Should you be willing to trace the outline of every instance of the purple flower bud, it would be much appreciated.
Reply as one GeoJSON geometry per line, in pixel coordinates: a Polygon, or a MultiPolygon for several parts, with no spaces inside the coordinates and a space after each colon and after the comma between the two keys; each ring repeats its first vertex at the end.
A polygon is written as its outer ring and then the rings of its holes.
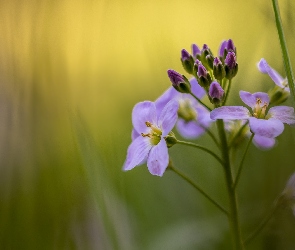
{"type": "Polygon", "coordinates": [[[209,48],[207,44],[204,44],[202,50],[209,50],[209,48]]]}
{"type": "Polygon", "coordinates": [[[213,63],[213,73],[216,79],[221,80],[225,77],[225,70],[223,65],[221,61],[218,57],[215,57],[213,63]]]}
{"type": "Polygon", "coordinates": [[[173,87],[175,85],[179,85],[179,83],[184,82],[184,79],[182,75],[177,72],[173,70],[168,69],[170,70],[167,71],[168,75],[169,78],[172,83],[173,87]]]}
{"type": "Polygon", "coordinates": [[[194,58],[195,58],[199,55],[201,55],[201,51],[197,45],[196,44],[192,44],[192,53],[194,58]]]}
{"type": "Polygon", "coordinates": [[[222,99],[224,95],[224,91],[220,85],[219,83],[214,81],[214,82],[211,83],[209,90],[209,95],[211,99],[212,99],[214,103],[219,103],[222,99]]]}
{"type": "Polygon", "coordinates": [[[201,63],[202,64],[200,60],[196,59],[195,62],[195,63],[198,67],[201,63]]]}
{"type": "Polygon", "coordinates": [[[228,51],[232,51],[235,52],[235,47],[233,42],[230,38],[227,42],[227,49],[228,51]]]}
{"type": "Polygon", "coordinates": [[[219,52],[219,57],[222,57],[220,58],[224,57],[224,51],[227,47],[227,45],[228,41],[224,40],[220,45],[219,52]]]}
{"type": "Polygon", "coordinates": [[[181,60],[183,67],[186,71],[187,73],[192,74],[193,71],[194,61],[193,57],[184,49],[182,49],[181,54],[181,60]]]}
{"type": "Polygon", "coordinates": [[[227,55],[225,61],[225,67],[226,77],[227,79],[231,79],[237,74],[238,70],[238,65],[236,60],[236,56],[234,52],[230,51],[227,55]]]}
{"type": "Polygon", "coordinates": [[[198,77],[207,77],[207,73],[208,73],[206,68],[200,63],[198,66],[198,77]]]}
{"type": "Polygon", "coordinates": [[[222,63],[218,57],[215,57],[213,62],[213,66],[217,67],[218,65],[222,64],[222,63]]]}
{"type": "Polygon", "coordinates": [[[183,61],[191,59],[190,58],[190,54],[184,49],[182,49],[181,54],[181,60],[183,61]]]}
{"type": "Polygon", "coordinates": [[[236,57],[234,52],[229,52],[226,57],[225,62],[225,64],[230,68],[228,69],[233,69],[235,68],[237,63],[236,62],[236,57]]]}
{"type": "Polygon", "coordinates": [[[178,91],[182,93],[190,93],[190,84],[189,82],[184,76],[173,70],[168,69],[170,70],[167,71],[169,79],[172,83],[172,86],[178,91]]]}

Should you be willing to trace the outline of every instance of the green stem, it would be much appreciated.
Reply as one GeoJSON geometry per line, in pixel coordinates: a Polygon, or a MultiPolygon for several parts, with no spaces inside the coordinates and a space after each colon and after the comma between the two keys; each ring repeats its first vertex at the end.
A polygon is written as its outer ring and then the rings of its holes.
{"type": "Polygon", "coordinates": [[[202,105],[207,109],[210,111],[212,111],[212,109],[205,104],[196,96],[191,92],[190,94],[202,105]]]}
{"type": "Polygon", "coordinates": [[[227,215],[228,215],[228,212],[218,203],[212,198],[201,188],[195,183],[187,176],[177,169],[170,165],[169,168],[170,169],[172,170],[186,181],[190,184],[196,189],[205,197],[221,211],[227,215]]]}
{"type": "Polygon", "coordinates": [[[244,242],[244,245],[246,245],[258,235],[266,225],[272,217],[277,210],[278,209],[278,205],[276,203],[272,208],[269,214],[267,214],[267,215],[254,231],[248,236],[244,242]]]}
{"type": "Polygon", "coordinates": [[[228,83],[227,88],[225,92],[226,94],[225,93],[225,98],[223,102],[223,105],[225,105],[228,98],[231,86],[231,80],[232,82],[231,78],[228,83]]]}
{"type": "Polygon", "coordinates": [[[223,120],[217,120],[217,126],[220,138],[221,144],[222,155],[224,163],[224,166],[225,176],[230,206],[229,214],[228,218],[231,231],[233,239],[234,249],[236,250],[240,250],[244,249],[242,241],[240,228],[238,214],[238,209],[236,195],[235,190],[233,187],[233,180],[230,162],[229,154],[229,150],[226,137],[223,120]]]}
{"type": "Polygon", "coordinates": [[[294,102],[295,100],[295,85],[294,76],[292,70],[292,68],[289,55],[283,30],[278,3],[278,1],[276,0],[272,0],[272,3],[274,11],[276,24],[277,29],[279,37],[282,53],[284,64],[285,69],[291,94],[292,94],[294,102]]]}
{"type": "Polygon", "coordinates": [[[249,148],[251,143],[254,136],[254,134],[252,134],[249,140],[244,153],[238,169],[238,171],[233,187],[235,189],[238,183],[242,170],[244,161],[249,148]]]}
{"type": "Polygon", "coordinates": [[[221,158],[212,151],[209,149],[205,147],[198,144],[193,143],[191,142],[181,141],[177,140],[177,143],[184,145],[191,146],[202,150],[210,154],[219,162],[223,165],[224,164],[221,158]]]}

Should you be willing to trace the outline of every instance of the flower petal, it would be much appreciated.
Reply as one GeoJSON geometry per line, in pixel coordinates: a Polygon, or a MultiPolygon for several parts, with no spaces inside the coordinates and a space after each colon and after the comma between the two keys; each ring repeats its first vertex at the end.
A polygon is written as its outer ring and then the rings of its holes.
{"type": "Polygon", "coordinates": [[[191,78],[190,81],[191,87],[191,91],[194,95],[200,99],[202,99],[205,95],[206,93],[204,89],[200,86],[195,78],[191,78]]]}
{"type": "Polygon", "coordinates": [[[150,129],[145,124],[147,121],[153,124],[157,123],[156,122],[156,108],[154,103],[149,101],[143,101],[145,102],[141,102],[135,105],[132,112],[132,122],[135,129],[139,134],[142,133],[148,133],[146,132],[150,129]]]}
{"type": "Polygon", "coordinates": [[[169,161],[168,149],[164,138],[162,138],[160,142],[155,146],[151,149],[151,150],[148,157],[147,164],[149,171],[151,174],[161,176],[163,175],[168,165],[169,161]]]}
{"type": "Polygon", "coordinates": [[[139,136],[131,143],[129,147],[128,147],[126,160],[124,164],[123,169],[125,171],[133,169],[134,167],[143,163],[147,158],[152,146],[150,143],[148,138],[146,138],[139,136]]]}
{"type": "Polygon", "coordinates": [[[282,84],[284,81],[284,79],[277,71],[270,67],[264,58],[262,58],[258,63],[257,65],[259,70],[263,73],[266,74],[268,74],[275,83],[277,85],[282,88],[284,88],[283,84],[282,84]]]}
{"type": "Polygon", "coordinates": [[[211,111],[210,115],[211,119],[215,120],[218,119],[226,119],[231,120],[244,119],[248,119],[250,116],[248,109],[242,106],[222,106],[224,107],[217,108],[212,111],[211,111]]]}
{"type": "Polygon", "coordinates": [[[249,119],[249,123],[251,131],[256,135],[259,135],[265,137],[272,138],[276,137],[282,133],[284,129],[284,127],[283,123],[279,120],[272,118],[267,120],[263,119],[258,119],[254,117],[250,117],[249,119]]]}
{"type": "Polygon", "coordinates": [[[179,119],[176,124],[178,132],[182,135],[181,136],[185,138],[186,139],[195,139],[202,135],[204,132],[205,134],[205,130],[199,123],[198,125],[197,121],[193,121],[187,122],[182,119],[179,119]]]}
{"type": "Polygon", "coordinates": [[[141,135],[134,129],[132,131],[131,137],[133,142],[133,140],[134,140],[139,136],[141,135]]]}
{"type": "Polygon", "coordinates": [[[175,88],[171,86],[171,87],[168,88],[155,102],[156,107],[157,111],[158,117],[160,116],[161,112],[167,103],[174,98],[179,96],[181,93],[176,90],[175,89],[175,88]]]}
{"type": "Polygon", "coordinates": [[[293,107],[283,106],[277,106],[269,109],[267,116],[273,118],[277,119],[284,123],[291,124],[295,124],[295,118],[294,109],[293,107]]]}
{"type": "Polygon", "coordinates": [[[162,111],[160,116],[158,120],[158,126],[162,128],[162,136],[166,136],[173,128],[177,120],[178,115],[177,113],[179,106],[179,104],[177,100],[171,100],[164,108],[162,111]]]}
{"type": "Polygon", "coordinates": [[[270,100],[268,94],[263,92],[257,92],[252,94],[248,92],[244,91],[240,91],[240,97],[244,103],[253,109],[257,102],[258,97],[261,101],[261,108],[265,103],[269,104],[270,100]]]}
{"type": "Polygon", "coordinates": [[[261,149],[265,149],[264,150],[272,148],[275,144],[276,142],[275,138],[270,138],[262,136],[256,135],[254,135],[253,142],[255,145],[257,147],[261,149]]]}

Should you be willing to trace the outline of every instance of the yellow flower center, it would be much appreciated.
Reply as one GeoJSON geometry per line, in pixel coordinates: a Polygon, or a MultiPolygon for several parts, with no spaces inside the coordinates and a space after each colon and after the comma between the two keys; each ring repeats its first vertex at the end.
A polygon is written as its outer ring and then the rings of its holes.
{"type": "Polygon", "coordinates": [[[179,105],[178,114],[179,118],[181,118],[187,122],[191,121],[196,120],[198,115],[196,110],[194,109],[190,100],[188,99],[183,99],[179,101],[179,105]]]}
{"type": "Polygon", "coordinates": [[[160,130],[159,128],[155,126],[151,123],[147,121],[146,123],[145,121],[146,126],[151,129],[150,130],[149,133],[146,134],[142,133],[141,134],[142,137],[149,137],[150,139],[150,141],[152,145],[156,145],[160,142],[162,134],[161,128],[160,130]]]}
{"type": "Polygon", "coordinates": [[[259,119],[264,119],[266,114],[266,110],[269,104],[265,102],[262,105],[262,100],[259,98],[257,98],[256,101],[256,103],[253,110],[253,116],[259,119]]]}

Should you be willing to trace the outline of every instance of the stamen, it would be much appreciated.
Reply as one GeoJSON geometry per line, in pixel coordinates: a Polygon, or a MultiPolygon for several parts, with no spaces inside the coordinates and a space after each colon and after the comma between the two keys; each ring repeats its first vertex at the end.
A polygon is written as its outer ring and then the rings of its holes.
{"type": "Polygon", "coordinates": [[[151,123],[147,121],[146,123],[145,121],[145,123],[147,127],[151,127],[153,125],[151,123]]]}
{"type": "Polygon", "coordinates": [[[257,98],[256,100],[256,104],[260,105],[262,102],[260,98],[257,98]]]}
{"type": "Polygon", "coordinates": [[[149,137],[150,139],[151,135],[149,134],[147,134],[141,133],[141,136],[144,137],[149,137]]]}

